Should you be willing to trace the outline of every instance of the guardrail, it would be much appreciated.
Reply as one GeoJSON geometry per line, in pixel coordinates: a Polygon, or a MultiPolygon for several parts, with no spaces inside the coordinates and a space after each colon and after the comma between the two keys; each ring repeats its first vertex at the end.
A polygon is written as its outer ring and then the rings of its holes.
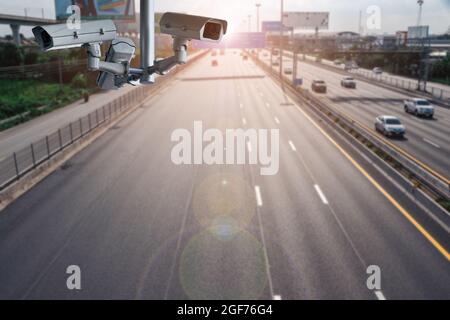
{"type": "MultiPolygon", "coordinates": [[[[308,91],[292,85],[291,79],[284,77],[283,82],[296,92],[301,99],[313,107],[320,110],[323,114],[331,115],[342,122],[346,126],[357,133],[361,136],[400,164],[412,175],[419,181],[446,200],[450,200],[450,184],[448,179],[438,174],[431,169],[416,161],[410,156],[406,156],[402,150],[400,150],[380,136],[377,135],[364,125],[353,119],[349,116],[332,108],[318,99],[308,91]]],[[[279,79],[279,74],[272,67],[267,65],[256,56],[251,55],[255,62],[264,70],[275,77],[279,79]]]]}
{"type": "Polygon", "coordinates": [[[119,97],[81,118],[36,141],[29,146],[18,151],[0,161],[0,191],[15,183],[23,177],[54,157],[55,155],[68,148],[81,139],[99,127],[117,118],[118,116],[138,103],[145,101],[148,97],[162,85],[187,66],[207,54],[208,50],[192,57],[186,65],[178,66],[167,75],[162,77],[157,77],[155,85],[138,87],[124,95],[119,97]]]}
{"type": "MultiPolygon", "coordinates": [[[[363,76],[371,80],[382,82],[391,86],[402,89],[410,91],[417,91],[417,81],[412,80],[408,79],[402,79],[390,76],[384,75],[378,75],[373,73],[372,71],[360,69],[355,69],[357,70],[352,70],[352,72],[363,76]]],[[[444,101],[450,104],[450,90],[446,90],[432,86],[433,85],[427,85],[427,93],[436,99],[444,101]]]]}

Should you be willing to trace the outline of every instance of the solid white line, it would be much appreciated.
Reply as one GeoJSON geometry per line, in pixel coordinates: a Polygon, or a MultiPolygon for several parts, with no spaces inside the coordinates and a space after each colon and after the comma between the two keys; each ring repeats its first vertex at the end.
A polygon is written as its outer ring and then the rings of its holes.
{"type": "Polygon", "coordinates": [[[291,140],[289,140],[289,144],[291,148],[294,152],[297,151],[296,147],[295,146],[291,140]]]}
{"type": "Polygon", "coordinates": [[[314,187],[316,191],[321,199],[323,203],[327,205],[328,203],[328,201],[320,188],[317,184],[315,185],[314,186],[314,187]]]}
{"type": "Polygon", "coordinates": [[[280,124],[280,122],[278,118],[276,116],[274,119],[277,124],[280,124]]]}
{"type": "Polygon", "coordinates": [[[245,126],[247,123],[246,118],[242,118],[242,122],[245,126]]]}
{"type": "Polygon", "coordinates": [[[263,204],[259,186],[255,186],[255,192],[256,196],[257,204],[259,207],[262,207],[263,204]]]}
{"type": "Polygon", "coordinates": [[[440,146],[432,141],[426,138],[423,138],[423,142],[424,141],[429,144],[439,149],[440,149],[440,146]]]}
{"type": "Polygon", "coordinates": [[[273,300],[282,300],[282,299],[281,295],[274,295],[273,298],[273,300]]]}
{"type": "Polygon", "coordinates": [[[380,291],[375,291],[375,294],[379,301],[380,300],[386,300],[386,299],[383,293],[381,292],[383,291],[378,290],[380,291]]]}

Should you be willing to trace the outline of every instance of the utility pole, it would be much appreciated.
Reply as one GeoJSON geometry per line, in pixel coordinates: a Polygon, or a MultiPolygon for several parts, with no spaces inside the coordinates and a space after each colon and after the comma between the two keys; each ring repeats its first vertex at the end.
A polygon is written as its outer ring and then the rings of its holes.
{"type": "Polygon", "coordinates": [[[279,73],[281,81],[282,81],[283,73],[283,44],[284,24],[284,0],[280,0],[281,2],[280,23],[281,21],[280,34],[280,64],[279,73]]]}
{"type": "Polygon", "coordinates": [[[359,20],[358,31],[360,35],[361,37],[363,32],[362,21],[362,12],[360,9],[359,14],[359,20]]]}
{"type": "Polygon", "coordinates": [[[424,0],[417,0],[417,2],[419,6],[419,11],[417,23],[417,26],[420,26],[421,25],[422,15],[422,7],[424,3],[424,0]]]}
{"type": "Polygon", "coordinates": [[[153,65],[155,58],[155,36],[154,32],[155,26],[155,17],[154,0],[140,0],[140,57],[141,67],[144,73],[141,77],[140,82],[144,84],[149,84],[154,83],[154,75],[150,75],[148,72],[149,67],[153,65]]]}
{"type": "Polygon", "coordinates": [[[260,32],[260,11],[261,3],[256,3],[255,5],[257,9],[257,26],[256,31],[259,32],[260,32]]]}

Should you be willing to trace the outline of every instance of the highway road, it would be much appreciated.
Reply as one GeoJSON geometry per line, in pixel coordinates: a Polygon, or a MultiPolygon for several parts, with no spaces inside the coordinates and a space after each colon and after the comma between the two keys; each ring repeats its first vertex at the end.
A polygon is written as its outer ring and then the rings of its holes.
{"type": "Polygon", "coordinates": [[[177,79],[59,169],[0,213],[0,298],[50,299],[383,299],[450,299],[449,237],[372,166],[350,147],[325,129],[287,97],[278,86],[250,61],[243,61],[239,54],[228,51],[225,56],[205,57],[179,75],[177,79]],[[170,138],[174,130],[182,128],[193,131],[194,121],[202,121],[204,128],[230,129],[235,128],[280,129],[280,155],[279,172],[272,176],[261,176],[259,165],[175,165],[171,160],[171,151],[175,144],[170,138]],[[68,290],[66,269],[71,264],[81,268],[81,290],[68,290]],[[381,289],[373,291],[367,288],[367,268],[372,264],[381,269],[381,289]],[[218,59],[219,67],[211,67],[211,59],[218,59]]]}
{"type": "MultiPolygon", "coordinates": [[[[393,83],[404,88],[413,88],[417,87],[417,79],[414,79],[385,72],[375,77],[379,80],[382,78],[383,82],[393,83]]],[[[450,86],[430,81],[427,84],[427,90],[434,96],[448,102],[450,98],[450,86]],[[440,95],[442,90],[442,96],[440,95]]],[[[359,68],[351,71],[357,74],[368,76],[372,79],[374,78],[374,75],[370,69],[359,68]]],[[[344,65],[335,65],[333,61],[322,59],[321,63],[339,70],[344,70],[344,65]]],[[[306,55],[306,59],[310,61],[315,61],[315,57],[306,55]]]]}
{"type": "MultiPolygon", "coordinates": [[[[298,67],[298,76],[304,79],[303,87],[311,91],[311,81],[317,79],[324,80],[327,84],[328,90],[327,94],[314,94],[320,99],[337,110],[345,113],[369,127],[374,128],[375,117],[382,115],[393,115],[399,117],[406,127],[407,132],[404,139],[389,139],[396,145],[405,150],[413,156],[447,178],[450,177],[450,110],[443,107],[436,106],[435,117],[431,119],[418,118],[413,115],[405,113],[403,101],[410,97],[406,94],[400,93],[362,81],[357,81],[357,90],[344,88],[340,85],[343,75],[310,63],[300,61],[298,67]]],[[[292,58],[284,57],[284,67],[292,65],[292,58]]],[[[268,64],[271,56],[261,57],[268,64]]]]}

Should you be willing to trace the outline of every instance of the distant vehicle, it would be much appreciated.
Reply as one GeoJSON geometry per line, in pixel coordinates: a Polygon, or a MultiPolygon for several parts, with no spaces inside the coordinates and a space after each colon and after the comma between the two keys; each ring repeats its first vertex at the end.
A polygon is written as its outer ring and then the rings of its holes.
{"type": "Polygon", "coordinates": [[[273,48],[272,53],[274,56],[278,56],[279,54],[279,50],[278,49],[274,49],[273,48]]]}
{"type": "Polygon", "coordinates": [[[373,70],[373,73],[376,74],[382,74],[383,72],[381,68],[377,67],[376,66],[373,70]]]}
{"type": "Polygon", "coordinates": [[[314,92],[321,93],[325,93],[327,92],[327,88],[326,83],[322,80],[313,80],[311,87],[312,91],[314,92]]]}
{"type": "Polygon", "coordinates": [[[375,130],[380,132],[384,134],[385,136],[394,137],[402,137],[404,136],[406,132],[405,127],[397,117],[393,116],[380,116],[376,118],[375,125],[375,130]]]}
{"type": "Polygon", "coordinates": [[[359,67],[356,62],[352,61],[349,61],[345,62],[344,66],[344,70],[349,71],[349,70],[358,69],[359,67]]]}
{"type": "Polygon", "coordinates": [[[278,59],[272,62],[272,66],[280,66],[280,62],[278,59]]]}
{"type": "Polygon", "coordinates": [[[212,60],[211,62],[211,66],[214,67],[218,66],[218,61],[216,60],[212,60]]]}
{"type": "Polygon", "coordinates": [[[213,56],[217,56],[217,51],[213,50],[211,54],[213,56]]]}
{"type": "Polygon", "coordinates": [[[248,55],[243,55],[243,60],[248,60],[248,55]]]}
{"type": "Polygon", "coordinates": [[[225,50],[223,49],[220,50],[220,55],[225,55],[225,50]]]}
{"type": "Polygon", "coordinates": [[[341,80],[341,86],[347,88],[351,88],[356,89],[356,83],[354,79],[354,78],[347,76],[341,80]]]}
{"type": "Polygon", "coordinates": [[[404,108],[405,112],[414,114],[416,116],[422,116],[426,117],[433,118],[434,114],[434,108],[427,99],[421,99],[415,98],[413,99],[408,99],[404,101],[404,108]]]}
{"type": "Polygon", "coordinates": [[[293,68],[291,67],[285,67],[284,70],[284,74],[289,75],[293,74],[293,68]]]}

